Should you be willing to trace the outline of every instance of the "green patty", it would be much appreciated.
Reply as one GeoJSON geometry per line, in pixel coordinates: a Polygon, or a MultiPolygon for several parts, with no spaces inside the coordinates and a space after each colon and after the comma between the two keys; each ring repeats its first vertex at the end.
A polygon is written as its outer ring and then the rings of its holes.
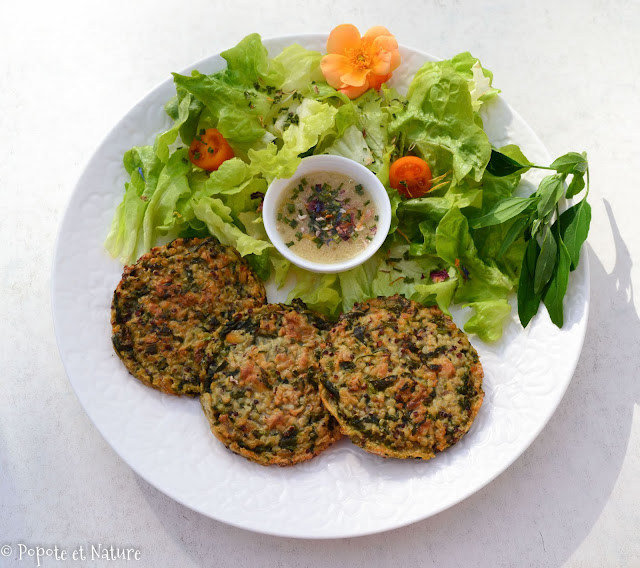
{"type": "Polygon", "coordinates": [[[196,395],[201,392],[204,349],[213,331],[239,311],[245,311],[262,305],[267,301],[264,287],[248,265],[233,248],[221,244],[214,238],[198,239],[176,239],[168,245],[157,247],[141,257],[134,265],[125,267],[122,279],[114,292],[111,315],[113,346],[130,373],[147,385],[169,394],[196,395]]]}
{"type": "Polygon", "coordinates": [[[320,398],[316,381],[318,371],[317,350],[326,334],[327,322],[299,303],[294,306],[275,304],[267,305],[248,314],[239,314],[218,330],[207,349],[208,370],[200,400],[214,435],[231,450],[251,460],[264,465],[291,465],[311,458],[326,448],[340,436],[337,423],[324,407],[320,398]]]}
{"type": "Polygon", "coordinates": [[[352,311],[343,315],[328,335],[320,360],[322,370],[320,392],[325,405],[338,421],[342,431],[355,443],[368,451],[388,457],[428,459],[455,443],[468,431],[481,405],[483,397],[482,385],[483,371],[476,352],[463,332],[436,307],[425,307],[397,295],[389,298],[379,298],[355,305],[352,311]]]}

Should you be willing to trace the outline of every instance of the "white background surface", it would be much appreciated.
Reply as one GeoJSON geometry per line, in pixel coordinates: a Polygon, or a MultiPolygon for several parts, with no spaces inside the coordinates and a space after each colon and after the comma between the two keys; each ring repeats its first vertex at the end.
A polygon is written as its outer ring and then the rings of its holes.
{"type": "MultiPolygon", "coordinates": [[[[156,0],[120,2],[3,3],[0,48],[0,340],[0,544],[54,546],[68,550],[97,543],[140,549],[141,561],[86,563],[45,559],[43,566],[263,566],[498,566],[640,567],[640,416],[638,292],[631,286],[639,271],[633,259],[640,258],[640,232],[637,170],[640,87],[640,5],[629,2],[357,2],[172,2],[156,0]],[[593,221],[589,241],[591,268],[591,311],[584,348],[574,378],[554,417],[526,453],[495,481],[451,510],[405,528],[375,536],[331,541],[303,541],[264,536],[225,526],[178,505],[136,476],[102,439],[81,408],[66,377],[57,352],[50,312],[50,271],[56,233],[69,196],[87,160],[113,125],[134,103],[172,72],[230,46],[254,30],[264,36],[326,31],[342,21],[356,24],[363,32],[372,25],[385,24],[401,42],[445,58],[468,49],[495,73],[495,84],[536,131],[554,157],[571,150],[588,150],[591,165],[593,221]]],[[[0,566],[36,566],[33,558],[16,561],[14,555],[0,559],[0,566]]]]}

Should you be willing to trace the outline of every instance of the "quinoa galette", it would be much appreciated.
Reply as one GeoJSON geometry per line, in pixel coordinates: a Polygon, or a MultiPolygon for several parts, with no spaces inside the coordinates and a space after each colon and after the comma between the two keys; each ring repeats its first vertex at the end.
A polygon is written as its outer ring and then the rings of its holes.
{"type": "Polygon", "coordinates": [[[207,349],[207,372],[200,401],[213,433],[229,449],[251,460],[264,465],[290,465],[307,460],[318,454],[340,437],[340,432],[336,421],[323,405],[318,391],[317,378],[319,373],[318,348],[324,339],[329,324],[322,318],[309,310],[300,301],[291,306],[280,304],[269,304],[245,314],[239,314],[217,330],[207,349]]]}
{"type": "Polygon", "coordinates": [[[342,433],[367,451],[387,457],[428,459],[457,442],[469,429],[482,403],[484,394],[482,388],[483,371],[476,352],[463,332],[438,307],[426,307],[397,295],[387,298],[379,298],[356,304],[350,312],[344,313],[328,335],[320,360],[321,369],[320,390],[324,404],[340,424],[342,433]]]}

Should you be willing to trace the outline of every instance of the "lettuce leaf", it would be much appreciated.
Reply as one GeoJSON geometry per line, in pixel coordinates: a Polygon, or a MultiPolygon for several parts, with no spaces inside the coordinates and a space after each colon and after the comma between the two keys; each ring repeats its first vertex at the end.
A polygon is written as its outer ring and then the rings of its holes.
{"type": "Polygon", "coordinates": [[[198,123],[201,115],[204,108],[204,104],[184,89],[177,87],[175,96],[170,99],[165,105],[165,111],[172,120],[181,122],[179,129],[179,134],[182,141],[186,144],[190,144],[197,132],[198,123]],[[182,101],[188,97],[189,103],[188,117],[183,118],[184,109],[181,107],[182,101]]]}
{"type": "Polygon", "coordinates": [[[474,241],[470,234],[467,220],[457,207],[453,207],[441,220],[436,229],[436,249],[439,257],[457,269],[459,276],[459,284],[454,297],[456,302],[475,302],[487,300],[504,299],[514,288],[513,282],[499,270],[493,261],[484,261],[479,256],[474,241]]]}
{"type": "Polygon", "coordinates": [[[399,206],[400,214],[405,217],[417,214],[423,218],[427,218],[437,222],[453,208],[461,209],[469,207],[474,207],[480,210],[480,206],[483,200],[483,194],[482,190],[478,188],[472,189],[466,186],[454,186],[449,189],[443,197],[427,197],[410,199],[402,202],[399,206]]]}
{"type": "Polygon", "coordinates": [[[297,298],[302,300],[308,307],[326,315],[332,318],[337,318],[340,310],[341,302],[341,296],[338,290],[338,274],[318,274],[310,272],[294,267],[292,269],[296,277],[296,283],[294,287],[290,292],[287,299],[287,304],[297,298]]]}
{"type": "Polygon", "coordinates": [[[264,119],[271,111],[273,99],[269,94],[284,78],[284,70],[282,64],[269,58],[267,52],[258,34],[251,34],[240,41],[237,46],[220,54],[227,62],[227,69],[211,75],[205,75],[193,70],[191,77],[173,73],[175,86],[191,94],[205,105],[211,116],[217,123],[217,127],[233,147],[247,147],[263,138],[265,134],[264,119]]]}
{"type": "Polygon", "coordinates": [[[337,109],[329,104],[323,103],[309,99],[304,99],[298,109],[298,124],[290,126],[283,134],[283,149],[292,153],[301,153],[305,152],[315,145],[322,134],[326,129],[330,129],[333,125],[337,109]]]}
{"type": "Polygon", "coordinates": [[[273,59],[274,63],[280,65],[283,73],[283,79],[280,83],[280,89],[285,92],[298,91],[306,95],[310,93],[314,83],[324,80],[322,72],[319,65],[322,54],[318,52],[309,50],[297,44],[293,44],[284,48],[280,54],[273,59]]]}
{"type": "Polygon", "coordinates": [[[279,151],[275,144],[269,144],[266,148],[258,150],[249,149],[248,156],[252,170],[256,174],[262,174],[269,183],[276,178],[287,178],[293,175],[301,160],[300,154],[304,153],[317,144],[319,138],[325,130],[332,127],[337,110],[331,105],[311,99],[304,99],[298,108],[298,124],[291,124],[283,134],[283,144],[279,151]]]}
{"type": "Polygon", "coordinates": [[[464,330],[468,333],[474,333],[481,339],[486,342],[496,342],[502,335],[504,322],[511,312],[511,306],[508,301],[501,299],[471,303],[468,306],[474,309],[474,313],[464,326],[464,330]]]}
{"type": "Polygon", "coordinates": [[[415,292],[410,298],[426,305],[430,304],[430,299],[433,298],[440,309],[445,313],[450,315],[449,308],[458,285],[457,275],[451,270],[449,273],[449,278],[440,282],[431,282],[427,280],[428,284],[415,284],[415,292]]]}
{"type": "Polygon", "coordinates": [[[236,226],[231,215],[231,209],[224,204],[220,199],[208,197],[203,197],[194,204],[193,209],[196,217],[205,223],[211,235],[215,236],[222,244],[228,245],[237,249],[241,256],[245,256],[249,254],[261,255],[264,250],[272,247],[271,243],[251,237],[236,226]]]}
{"type": "Polygon", "coordinates": [[[157,136],[154,145],[154,150],[159,160],[165,163],[168,161],[170,153],[170,147],[176,140],[181,129],[185,123],[190,118],[191,112],[191,96],[188,92],[179,103],[177,109],[177,116],[173,125],[170,129],[157,136]]]}
{"type": "Polygon", "coordinates": [[[482,66],[479,59],[476,58],[468,52],[463,52],[453,57],[451,60],[439,62],[440,65],[449,65],[467,79],[474,110],[478,110],[482,103],[493,98],[499,94],[500,90],[492,86],[493,77],[493,73],[482,66]]]}
{"type": "Polygon", "coordinates": [[[291,266],[291,263],[286,259],[274,248],[269,250],[269,257],[273,270],[274,282],[279,290],[286,282],[291,266]]]}
{"type": "Polygon", "coordinates": [[[372,283],[381,264],[381,259],[380,255],[374,255],[373,257],[361,265],[353,269],[338,274],[341,294],[342,298],[342,311],[347,311],[351,310],[354,304],[375,297],[372,287],[372,283]]]}
{"type": "Polygon", "coordinates": [[[316,153],[324,153],[342,156],[349,158],[368,167],[376,174],[385,167],[392,147],[389,143],[388,126],[391,114],[387,101],[377,91],[369,90],[358,98],[339,107],[335,120],[336,133],[328,133],[321,139],[325,142],[316,153]],[[328,144],[327,139],[333,143],[328,144]]]}
{"type": "Polygon", "coordinates": [[[431,273],[441,271],[445,265],[435,254],[412,259],[409,255],[409,246],[405,244],[397,244],[390,247],[384,255],[377,255],[380,259],[376,273],[371,281],[371,288],[370,297],[399,294],[423,304],[428,305],[438,304],[441,309],[447,313],[452,298],[457,286],[457,278],[453,269],[448,278],[440,282],[434,282],[431,278],[431,273]]]}
{"type": "Polygon", "coordinates": [[[225,81],[232,85],[253,86],[256,81],[261,81],[266,84],[273,85],[280,85],[284,79],[285,73],[282,63],[275,59],[270,59],[259,34],[253,33],[245,37],[234,47],[221,53],[222,57],[227,61],[227,67],[220,74],[225,81]]]}
{"type": "Polygon", "coordinates": [[[328,129],[320,135],[318,142],[313,150],[313,154],[321,154],[326,153],[326,149],[330,147],[343,137],[348,129],[353,126],[357,128],[358,120],[357,108],[350,102],[338,107],[334,119],[333,127],[328,129]]]}
{"type": "Polygon", "coordinates": [[[178,86],[189,92],[200,100],[217,120],[217,127],[232,146],[252,143],[261,139],[264,135],[265,131],[259,119],[259,115],[267,113],[269,106],[264,97],[260,96],[253,90],[247,90],[244,85],[230,85],[220,77],[215,75],[210,76],[194,71],[190,77],[174,74],[174,82],[178,86]],[[252,94],[245,96],[245,91],[252,94]]]}
{"type": "Polygon", "coordinates": [[[182,197],[191,193],[187,177],[189,169],[189,162],[186,157],[188,150],[184,148],[170,155],[167,163],[160,173],[156,187],[148,202],[142,225],[143,233],[143,249],[148,250],[153,246],[159,234],[165,234],[182,221],[175,214],[178,200],[182,197]]]}
{"type": "Polygon", "coordinates": [[[457,183],[468,175],[475,181],[480,181],[491,154],[491,145],[486,134],[476,121],[467,79],[448,65],[428,62],[417,72],[410,85],[407,96],[408,102],[406,109],[390,124],[389,135],[405,136],[410,143],[428,143],[435,144],[451,152],[452,160],[453,180],[457,183]]]}
{"type": "Polygon", "coordinates": [[[239,217],[240,213],[249,211],[254,213],[258,204],[253,196],[257,193],[266,193],[267,183],[262,177],[258,177],[248,164],[237,158],[233,158],[224,162],[217,171],[211,172],[208,180],[205,185],[206,195],[211,196],[217,195],[232,211],[234,216],[239,217]]]}
{"type": "Polygon", "coordinates": [[[365,141],[369,148],[374,159],[374,163],[370,169],[377,173],[383,165],[385,155],[389,150],[389,143],[388,126],[391,116],[387,100],[379,95],[379,93],[373,90],[369,90],[359,97],[356,102],[360,119],[360,127],[365,141]]]}
{"type": "Polygon", "coordinates": [[[133,148],[126,152],[123,158],[123,164],[131,179],[125,185],[125,192],[122,200],[116,210],[110,231],[105,241],[105,247],[110,254],[125,264],[133,263],[143,251],[143,245],[142,224],[149,199],[155,190],[163,166],[152,146],[141,146],[133,148]]]}
{"type": "Polygon", "coordinates": [[[360,129],[355,124],[350,126],[344,133],[342,137],[338,138],[332,145],[325,149],[324,153],[348,158],[364,166],[368,166],[374,163],[373,155],[360,129]]]}
{"type": "MultiPolygon", "coordinates": [[[[518,281],[519,275],[526,246],[524,239],[524,231],[518,236],[505,252],[500,249],[516,219],[512,219],[504,223],[471,230],[471,234],[477,247],[479,256],[485,259],[492,259],[503,274],[507,275],[515,286],[518,281]]],[[[482,207],[478,209],[465,209],[464,214],[469,219],[485,215],[500,201],[512,196],[520,183],[521,177],[520,172],[504,176],[495,176],[485,170],[481,184],[482,190],[482,207]]],[[[522,163],[529,164],[528,160],[517,145],[509,145],[498,149],[503,153],[522,163]]]]}

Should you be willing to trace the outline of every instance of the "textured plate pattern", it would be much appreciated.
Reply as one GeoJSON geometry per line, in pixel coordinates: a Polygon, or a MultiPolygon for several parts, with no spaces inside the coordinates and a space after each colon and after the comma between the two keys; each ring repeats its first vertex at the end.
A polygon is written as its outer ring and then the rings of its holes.
{"type": "MultiPolygon", "coordinates": [[[[122,194],[125,175],[121,162],[124,151],[136,144],[152,143],[156,133],[169,124],[162,108],[174,87],[168,80],[137,104],[115,127],[89,162],[73,194],[58,236],[52,283],[54,319],[60,352],[73,388],[92,421],[115,451],[142,477],[172,498],[210,517],[251,530],[285,536],[319,538],[356,536],[395,528],[435,514],[469,496],[500,474],[527,448],[548,421],[568,386],[580,353],[586,326],[589,293],[588,260],[586,253],[572,279],[565,303],[566,323],[562,331],[554,327],[544,309],[524,332],[514,318],[499,344],[490,346],[472,337],[485,371],[485,401],[470,432],[455,446],[428,462],[387,460],[366,453],[344,439],[310,462],[285,469],[260,467],[227,451],[211,434],[198,401],[169,397],[146,387],[130,376],[110,346],[110,298],[122,274],[122,265],[110,258],[102,246],[114,212],[122,194]]],[[[550,158],[537,136],[503,100],[497,100],[485,109],[485,123],[493,144],[519,143],[530,160],[548,163],[550,158]]],[[[419,66],[432,57],[403,47],[403,64],[393,79],[402,90],[419,66]]],[[[294,41],[323,52],[325,36],[283,37],[265,42],[272,55],[294,41]]],[[[221,68],[224,62],[217,55],[193,66],[209,73],[221,68]]],[[[465,319],[463,310],[452,314],[459,326],[465,319]]],[[[282,300],[282,292],[270,295],[270,301],[282,300]]]]}

